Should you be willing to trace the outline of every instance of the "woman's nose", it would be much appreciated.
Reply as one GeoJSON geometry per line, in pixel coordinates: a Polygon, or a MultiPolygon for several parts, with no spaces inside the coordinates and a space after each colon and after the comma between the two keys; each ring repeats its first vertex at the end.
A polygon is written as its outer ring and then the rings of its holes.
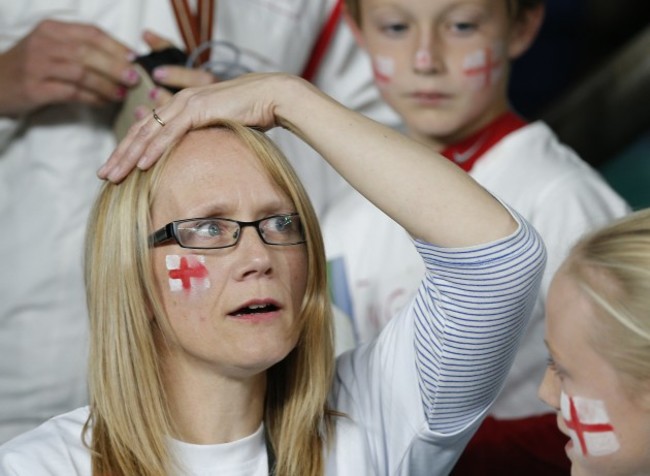
{"type": "Polygon", "coordinates": [[[244,227],[241,231],[241,235],[237,247],[237,252],[241,254],[239,258],[240,266],[236,273],[241,280],[251,276],[261,276],[270,274],[272,269],[271,250],[271,245],[267,245],[262,239],[258,231],[255,227],[244,227]]]}

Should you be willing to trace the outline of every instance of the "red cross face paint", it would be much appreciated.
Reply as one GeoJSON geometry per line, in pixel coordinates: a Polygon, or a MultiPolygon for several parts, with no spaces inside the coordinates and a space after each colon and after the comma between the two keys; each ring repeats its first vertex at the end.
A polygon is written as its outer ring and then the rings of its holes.
{"type": "Polygon", "coordinates": [[[487,47],[474,52],[467,55],[464,60],[462,70],[464,75],[468,78],[471,88],[477,91],[494,85],[503,75],[504,51],[503,47],[495,45],[494,47],[487,47]]]}
{"type": "Polygon", "coordinates": [[[379,87],[388,85],[392,82],[395,71],[395,62],[392,58],[380,55],[375,55],[373,59],[373,70],[376,82],[379,87]]]}
{"type": "Polygon", "coordinates": [[[210,288],[210,283],[208,270],[205,266],[205,257],[200,255],[193,255],[166,255],[166,267],[168,271],[170,290],[174,292],[183,291],[189,292],[190,291],[210,288]]]}
{"type": "Polygon", "coordinates": [[[618,439],[611,424],[603,401],[573,396],[569,396],[562,391],[560,404],[563,419],[575,447],[584,456],[602,456],[611,454],[619,450],[620,446],[618,439]]]}

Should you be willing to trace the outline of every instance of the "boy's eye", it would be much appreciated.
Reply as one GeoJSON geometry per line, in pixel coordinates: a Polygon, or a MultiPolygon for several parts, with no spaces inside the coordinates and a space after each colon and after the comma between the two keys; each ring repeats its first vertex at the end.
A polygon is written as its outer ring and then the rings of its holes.
{"type": "Polygon", "coordinates": [[[380,27],[381,31],[389,35],[399,35],[405,33],[409,27],[406,23],[402,22],[394,22],[390,23],[386,23],[380,27]]]}
{"type": "Polygon", "coordinates": [[[449,25],[450,30],[458,34],[468,34],[476,31],[478,27],[476,23],[470,22],[454,22],[449,25]]]}

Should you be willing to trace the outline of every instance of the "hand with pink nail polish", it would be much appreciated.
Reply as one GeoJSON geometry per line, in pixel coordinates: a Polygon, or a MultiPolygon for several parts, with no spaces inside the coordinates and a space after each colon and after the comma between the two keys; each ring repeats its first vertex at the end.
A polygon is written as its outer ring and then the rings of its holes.
{"type": "Polygon", "coordinates": [[[99,28],[93,25],[52,20],[44,20],[10,49],[0,54],[0,111],[0,115],[15,117],[48,105],[73,102],[99,106],[123,100],[128,88],[138,83],[140,77],[130,64],[133,55],[130,49],[99,28]]]}
{"type": "MultiPolygon", "coordinates": [[[[210,84],[216,81],[216,77],[209,72],[199,68],[188,68],[183,66],[173,65],[166,65],[157,67],[153,70],[151,75],[155,82],[160,85],[165,86],[173,90],[178,90],[190,87],[202,86],[210,84]]],[[[168,48],[176,46],[167,39],[149,30],[143,33],[143,38],[148,45],[155,51],[163,50],[168,48]]],[[[170,98],[164,94],[161,98],[161,106],[170,98]]]]}

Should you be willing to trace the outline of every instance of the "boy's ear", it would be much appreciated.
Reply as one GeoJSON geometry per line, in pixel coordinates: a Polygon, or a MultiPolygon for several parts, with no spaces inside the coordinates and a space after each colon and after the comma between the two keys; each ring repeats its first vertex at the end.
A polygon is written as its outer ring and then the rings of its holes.
{"type": "Polygon", "coordinates": [[[343,9],[343,17],[351,31],[356,42],[362,49],[365,49],[365,42],[363,36],[360,26],[357,22],[349,12],[347,6],[344,2],[343,9]]]}
{"type": "Polygon", "coordinates": [[[522,13],[522,18],[515,20],[508,47],[508,57],[513,60],[517,58],[527,51],[534,41],[538,34],[544,20],[545,10],[543,3],[529,9],[522,13]]]}

